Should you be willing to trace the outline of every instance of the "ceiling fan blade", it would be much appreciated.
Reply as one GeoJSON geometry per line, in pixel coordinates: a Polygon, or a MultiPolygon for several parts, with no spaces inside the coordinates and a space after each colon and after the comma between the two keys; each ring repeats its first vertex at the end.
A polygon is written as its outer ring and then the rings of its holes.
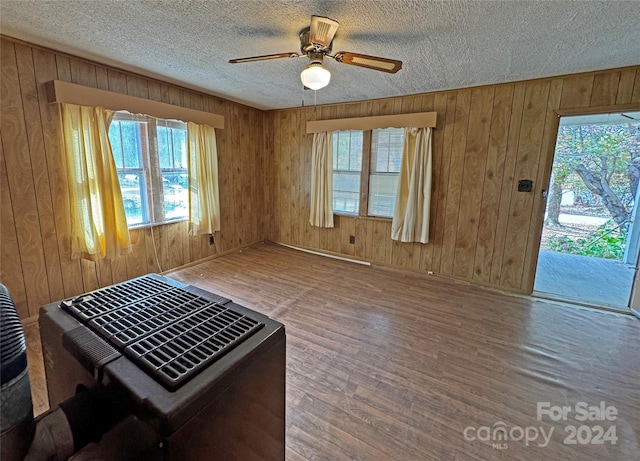
{"type": "Polygon", "coordinates": [[[335,60],[342,63],[390,73],[397,73],[402,67],[402,61],[355,53],[341,51],[332,56],[335,60]]]}
{"type": "Polygon", "coordinates": [[[309,40],[312,44],[324,47],[329,47],[338,29],[339,23],[336,21],[326,17],[316,16],[312,16],[310,28],[309,40]]]}
{"type": "Polygon", "coordinates": [[[290,52],[288,53],[281,53],[268,55],[264,55],[244,58],[235,59],[229,60],[229,63],[240,63],[251,62],[255,61],[268,60],[282,58],[289,58],[300,57],[305,56],[295,52],[290,52]]]}

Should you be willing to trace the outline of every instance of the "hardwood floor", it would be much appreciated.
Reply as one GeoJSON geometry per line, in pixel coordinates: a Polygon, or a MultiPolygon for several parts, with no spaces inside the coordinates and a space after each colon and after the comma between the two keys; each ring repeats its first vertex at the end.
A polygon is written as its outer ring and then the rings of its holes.
{"type": "Polygon", "coordinates": [[[168,276],[218,293],[285,324],[287,333],[287,460],[541,460],[637,460],[640,444],[640,321],[630,316],[593,311],[505,295],[441,278],[338,261],[270,244],[261,245],[174,272],[168,276]],[[615,406],[618,415],[614,421],[577,421],[576,412],[578,404],[615,406]],[[617,443],[565,445],[571,426],[585,426],[574,440],[587,441],[592,433],[615,426],[617,443]],[[553,421],[546,415],[537,419],[537,401],[571,408],[567,420],[553,421]],[[506,427],[507,441],[490,437],[496,427],[506,427]],[[536,440],[518,440],[521,429],[536,440]],[[547,446],[537,446],[545,443],[540,429],[551,436],[547,446]]]}

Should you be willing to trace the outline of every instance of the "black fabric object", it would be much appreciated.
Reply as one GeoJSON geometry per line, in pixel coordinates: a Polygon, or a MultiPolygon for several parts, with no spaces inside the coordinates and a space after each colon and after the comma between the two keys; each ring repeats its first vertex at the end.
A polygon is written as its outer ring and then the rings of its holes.
{"type": "Polygon", "coordinates": [[[74,444],[74,451],[78,451],[91,442],[97,443],[105,433],[131,413],[131,404],[129,399],[123,391],[113,386],[105,386],[99,385],[92,388],[82,390],[74,396],[59,405],[66,416],[73,436],[74,444]]]}

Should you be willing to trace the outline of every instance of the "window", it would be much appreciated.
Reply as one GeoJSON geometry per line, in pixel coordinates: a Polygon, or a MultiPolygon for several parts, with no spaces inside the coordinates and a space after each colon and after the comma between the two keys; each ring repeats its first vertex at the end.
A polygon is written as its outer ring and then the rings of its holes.
{"type": "Polygon", "coordinates": [[[393,217],[398,177],[401,164],[404,139],[404,128],[390,128],[365,131],[339,131],[333,133],[333,209],[335,213],[384,217],[393,217]],[[361,204],[361,197],[366,202],[361,204]]]}
{"type": "Polygon", "coordinates": [[[369,184],[368,214],[372,216],[387,217],[393,217],[398,178],[401,164],[404,138],[404,129],[390,128],[388,129],[376,129],[372,131],[371,152],[371,162],[369,184]]]}
{"type": "Polygon", "coordinates": [[[182,219],[188,217],[188,181],[186,131],[186,124],[182,122],[135,115],[125,112],[117,112],[112,120],[109,131],[109,137],[118,173],[128,226],[158,223],[182,219]]]}
{"type": "Polygon", "coordinates": [[[359,209],[360,181],[362,166],[363,140],[363,131],[343,131],[333,133],[333,208],[335,212],[354,214],[358,214],[359,209]]]}

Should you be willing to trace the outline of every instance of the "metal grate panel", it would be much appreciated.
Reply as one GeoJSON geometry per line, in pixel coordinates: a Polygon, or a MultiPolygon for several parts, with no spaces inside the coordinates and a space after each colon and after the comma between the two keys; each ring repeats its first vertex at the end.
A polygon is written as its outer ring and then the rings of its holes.
{"type": "Polygon", "coordinates": [[[170,389],[174,390],[265,325],[235,310],[229,299],[205,292],[201,296],[185,289],[186,285],[153,274],[92,292],[64,302],[60,305],[126,355],[153,377],[170,389]]]}
{"type": "Polygon", "coordinates": [[[175,288],[175,286],[153,277],[149,276],[145,276],[101,289],[95,291],[61,303],[62,307],[84,323],[85,323],[98,316],[117,310],[134,302],[175,288]]]}
{"type": "Polygon", "coordinates": [[[125,353],[135,360],[138,364],[171,388],[178,386],[237,345],[265,325],[244,315],[223,306],[210,304],[197,312],[125,348],[125,353]]]}
{"type": "Polygon", "coordinates": [[[155,331],[170,325],[174,322],[212,303],[201,297],[181,289],[173,289],[129,305],[96,318],[90,321],[90,326],[119,347],[125,347],[135,341],[155,331]]]}

